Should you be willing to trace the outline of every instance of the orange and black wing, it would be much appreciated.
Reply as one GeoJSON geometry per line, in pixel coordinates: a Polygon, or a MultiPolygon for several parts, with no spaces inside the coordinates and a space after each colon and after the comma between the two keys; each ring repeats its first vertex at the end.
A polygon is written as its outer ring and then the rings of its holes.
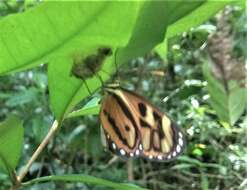
{"type": "Polygon", "coordinates": [[[108,138],[112,142],[108,143],[111,145],[110,150],[113,146],[118,151],[120,155],[128,156],[141,156],[153,160],[166,161],[175,158],[183,151],[185,144],[185,139],[183,134],[179,128],[164,114],[150,103],[142,97],[135,93],[124,89],[116,88],[118,89],[108,89],[108,94],[103,102],[100,115],[103,127],[108,138]]]}
{"type": "Polygon", "coordinates": [[[109,149],[113,152],[123,157],[132,157],[140,154],[138,147],[140,143],[140,135],[137,121],[129,107],[125,103],[119,96],[114,93],[108,93],[102,102],[100,113],[100,117],[102,125],[105,135],[107,144],[109,149]]]}

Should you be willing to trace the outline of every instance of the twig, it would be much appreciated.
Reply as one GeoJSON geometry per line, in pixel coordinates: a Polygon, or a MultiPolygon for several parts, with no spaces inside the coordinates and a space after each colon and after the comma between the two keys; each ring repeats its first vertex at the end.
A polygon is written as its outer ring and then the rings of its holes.
{"type": "Polygon", "coordinates": [[[30,168],[33,163],[37,158],[46,146],[48,143],[52,138],[55,133],[59,127],[59,123],[55,120],[52,125],[48,133],[36,150],[31,157],[26,165],[23,170],[17,178],[17,185],[15,186],[20,186],[21,183],[24,178],[28,172],[30,168]]]}
{"type": "MultiPolygon", "coordinates": [[[[203,174],[209,178],[225,179],[232,179],[235,177],[233,176],[225,176],[218,174],[213,174],[205,173],[203,174]]],[[[184,173],[186,175],[191,176],[189,177],[194,177],[198,178],[202,176],[201,175],[200,173],[196,174],[197,173],[192,173],[184,171],[181,172],[184,173]]]]}
{"type": "Polygon", "coordinates": [[[133,181],[134,177],[133,174],[133,160],[132,159],[128,159],[127,164],[128,175],[128,179],[129,181],[133,181]]]}

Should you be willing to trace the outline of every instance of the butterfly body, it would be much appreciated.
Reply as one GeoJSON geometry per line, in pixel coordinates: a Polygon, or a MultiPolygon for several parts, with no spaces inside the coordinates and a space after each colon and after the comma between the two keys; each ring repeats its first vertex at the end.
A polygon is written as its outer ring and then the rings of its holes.
{"type": "Polygon", "coordinates": [[[105,134],[108,147],[111,151],[123,157],[144,157],[152,160],[165,161],[175,158],[183,151],[185,144],[185,139],[183,134],[180,130],[167,116],[141,96],[133,92],[118,86],[110,86],[105,89],[107,93],[102,103],[100,114],[101,123],[105,134]]]}

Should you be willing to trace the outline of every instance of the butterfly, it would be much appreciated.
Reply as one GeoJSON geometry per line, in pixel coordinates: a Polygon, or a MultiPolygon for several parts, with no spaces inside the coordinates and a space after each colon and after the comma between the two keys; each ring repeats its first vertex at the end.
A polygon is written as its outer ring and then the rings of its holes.
{"type": "Polygon", "coordinates": [[[135,157],[142,157],[156,161],[167,161],[175,158],[182,153],[185,147],[185,137],[183,132],[163,113],[157,108],[150,103],[143,97],[129,90],[122,88],[118,85],[105,86],[106,95],[103,99],[100,111],[100,118],[105,137],[106,145],[110,151],[124,158],[135,157]]]}

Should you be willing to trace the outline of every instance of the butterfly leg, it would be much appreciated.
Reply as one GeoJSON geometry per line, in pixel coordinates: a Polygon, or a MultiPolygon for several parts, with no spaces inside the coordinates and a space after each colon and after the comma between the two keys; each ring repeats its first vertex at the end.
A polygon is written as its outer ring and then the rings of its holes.
{"type": "Polygon", "coordinates": [[[97,73],[96,75],[100,81],[101,82],[101,86],[105,87],[104,86],[104,82],[101,76],[97,73]]]}
{"type": "Polygon", "coordinates": [[[86,87],[89,94],[90,95],[92,95],[93,94],[89,88],[89,87],[85,79],[82,79],[83,82],[85,87],[86,87]]]}

